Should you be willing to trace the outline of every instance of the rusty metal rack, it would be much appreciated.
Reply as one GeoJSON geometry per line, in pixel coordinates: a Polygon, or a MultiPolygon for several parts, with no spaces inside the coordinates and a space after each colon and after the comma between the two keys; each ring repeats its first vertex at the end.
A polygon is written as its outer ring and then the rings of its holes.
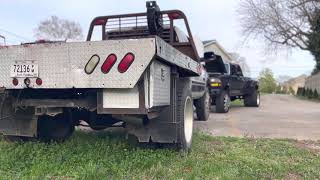
{"type": "MultiPolygon", "coordinates": [[[[148,29],[147,18],[144,14],[143,16],[127,17],[121,17],[109,19],[108,20],[105,26],[105,31],[107,39],[113,39],[132,38],[136,38],[145,37],[149,35],[150,34],[148,29]]],[[[170,19],[168,15],[164,15],[163,18],[163,25],[164,29],[160,35],[161,38],[168,42],[170,41],[170,19]]]]}

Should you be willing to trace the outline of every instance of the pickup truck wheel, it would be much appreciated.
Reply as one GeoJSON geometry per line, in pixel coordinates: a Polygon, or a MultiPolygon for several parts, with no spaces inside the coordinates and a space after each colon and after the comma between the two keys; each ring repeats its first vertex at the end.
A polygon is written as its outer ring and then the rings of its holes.
{"type": "Polygon", "coordinates": [[[197,118],[198,121],[207,121],[209,118],[210,113],[211,99],[207,88],[206,91],[204,95],[200,99],[196,100],[195,101],[196,110],[197,118]]]}
{"type": "Polygon", "coordinates": [[[182,152],[186,153],[190,150],[192,142],[193,130],[194,113],[193,112],[193,100],[191,95],[191,91],[189,86],[189,83],[184,83],[179,85],[181,85],[182,86],[178,86],[177,93],[177,103],[176,114],[178,125],[178,147],[182,152]]]}
{"type": "Polygon", "coordinates": [[[70,118],[68,113],[63,113],[53,117],[47,116],[43,116],[39,117],[38,122],[38,135],[39,139],[45,142],[55,141],[58,142],[62,142],[64,141],[71,136],[75,129],[75,128],[70,118]]]}
{"type": "Polygon", "coordinates": [[[260,92],[257,90],[255,90],[252,94],[245,96],[244,101],[244,105],[247,107],[259,107],[260,105],[260,92]]]}
{"type": "Polygon", "coordinates": [[[220,95],[216,98],[216,112],[219,113],[225,113],[229,112],[231,100],[230,99],[229,93],[226,91],[221,91],[220,95]]]}

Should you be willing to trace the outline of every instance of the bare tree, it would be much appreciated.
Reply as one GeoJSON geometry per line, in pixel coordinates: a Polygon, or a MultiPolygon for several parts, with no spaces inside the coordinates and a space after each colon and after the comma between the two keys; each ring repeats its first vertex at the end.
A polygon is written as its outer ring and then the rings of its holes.
{"type": "Polygon", "coordinates": [[[242,26],[242,31],[245,37],[263,38],[268,44],[266,46],[274,50],[282,46],[291,47],[297,47],[303,50],[309,50],[309,36],[311,32],[311,27],[316,21],[316,13],[320,8],[320,0],[242,0],[240,4],[239,11],[240,18],[242,26]]]}
{"type": "Polygon", "coordinates": [[[35,30],[35,37],[39,39],[60,40],[77,40],[82,39],[83,35],[82,34],[82,30],[80,24],[73,21],[58,18],[57,16],[51,16],[50,18],[40,22],[38,26],[35,30]]]}

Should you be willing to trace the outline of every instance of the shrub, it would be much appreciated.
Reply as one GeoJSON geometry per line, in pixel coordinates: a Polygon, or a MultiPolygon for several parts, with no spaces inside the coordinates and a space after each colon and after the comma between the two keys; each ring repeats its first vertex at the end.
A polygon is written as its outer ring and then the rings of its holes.
{"type": "Polygon", "coordinates": [[[308,89],[308,94],[307,96],[309,99],[313,99],[313,90],[312,89],[308,89]]]}
{"type": "Polygon", "coordinates": [[[310,89],[308,87],[306,90],[305,97],[310,98],[310,89]]]}
{"type": "Polygon", "coordinates": [[[302,96],[302,94],[303,88],[301,87],[299,87],[297,91],[297,95],[296,93],[297,96],[302,96]]]}
{"type": "Polygon", "coordinates": [[[316,89],[315,89],[313,93],[313,99],[318,100],[319,99],[319,95],[316,89]]]}
{"type": "Polygon", "coordinates": [[[306,96],[306,89],[304,88],[302,88],[301,92],[301,96],[304,97],[306,96]]]}

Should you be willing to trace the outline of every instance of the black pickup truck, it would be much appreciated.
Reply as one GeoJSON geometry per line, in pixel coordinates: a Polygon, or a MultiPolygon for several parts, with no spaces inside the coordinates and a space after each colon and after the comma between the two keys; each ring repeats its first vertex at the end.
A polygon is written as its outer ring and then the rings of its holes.
{"type": "Polygon", "coordinates": [[[227,113],[229,110],[231,102],[238,99],[244,99],[245,106],[250,107],[259,107],[260,103],[260,99],[259,86],[258,82],[248,77],[244,77],[241,68],[238,64],[229,63],[225,63],[221,57],[221,56],[216,55],[212,52],[205,53],[205,59],[203,62],[204,66],[207,71],[209,76],[208,80],[208,84],[210,95],[212,99],[212,104],[216,106],[216,113],[227,113]]]}

